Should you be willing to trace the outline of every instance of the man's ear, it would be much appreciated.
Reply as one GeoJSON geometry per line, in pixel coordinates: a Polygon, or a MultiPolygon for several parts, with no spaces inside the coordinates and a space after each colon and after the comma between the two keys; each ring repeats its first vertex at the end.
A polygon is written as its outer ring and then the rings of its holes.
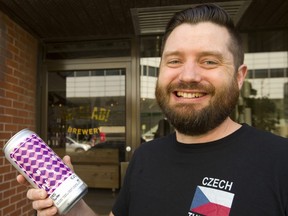
{"type": "Polygon", "coordinates": [[[240,90],[244,82],[245,78],[247,74],[247,72],[248,70],[246,65],[244,64],[243,64],[238,68],[237,75],[238,86],[240,90]]]}

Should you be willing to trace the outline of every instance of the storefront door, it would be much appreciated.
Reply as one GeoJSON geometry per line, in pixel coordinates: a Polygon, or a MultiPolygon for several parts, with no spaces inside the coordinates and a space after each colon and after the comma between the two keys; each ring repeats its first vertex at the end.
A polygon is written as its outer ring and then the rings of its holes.
{"type": "Polygon", "coordinates": [[[83,174],[82,178],[87,181],[90,187],[106,187],[117,188],[118,183],[119,163],[127,160],[126,149],[130,150],[129,143],[132,125],[127,125],[126,117],[132,114],[127,112],[127,97],[131,98],[130,88],[130,62],[121,60],[113,60],[89,60],[65,61],[51,62],[48,66],[48,70],[47,127],[47,142],[56,152],[62,156],[66,154],[72,155],[77,168],[81,170],[86,170],[83,174]],[[94,167],[92,172],[100,177],[94,186],[94,179],[91,183],[91,176],[85,174],[90,166],[106,166],[97,171],[94,167]],[[114,179],[108,186],[107,179],[114,179]],[[105,185],[100,183],[105,181],[105,185]]]}

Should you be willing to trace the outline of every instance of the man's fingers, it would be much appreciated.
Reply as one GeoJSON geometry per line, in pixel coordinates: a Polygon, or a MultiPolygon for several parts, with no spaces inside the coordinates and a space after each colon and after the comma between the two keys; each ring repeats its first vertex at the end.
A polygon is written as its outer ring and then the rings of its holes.
{"type": "Polygon", "coordinates": [[[70,156],[67,155],[63,157],[63,161],[69,168],[73,170],[73,165],[72,165],[70,156]]]}
{"type": "Polygon", "coordinates": [[[53,201],[48,196],[47,198],[47,193],[45,190],[41,189],[29,189],[27,192],[27,198],[33,201],[32,204],[33,209],[37,210],[37,215],[39,216],[44,215],[42,216],[55,215],[57,214],[57,209],[54,205],[53,201]]]}
{"type": "MultiPolygon", "coordinates": [[[[32,203],[33,209],[43,211],[41,210],[47,209],[53,206],[53,201],[49,198],[48,198],[44,200],[40,200],[34,201],[32,203]]],[[[57,208],[56,210],[55,214],[57,212],[57,208]]]]}
{"type": "Polygon", "coordinates": [[[30,185],[28,181],[25,179],[23,175],[19,174],[16,178],[18,182],[19,183],[23,185],[28,186],[30,185]]]}
{"type": "Polygon", "coordinates": [[[31,200],[44,200],[47,196],[47,192],[45,190],[41,189],[29,189],[27,192],[27,198],[31,200]]]}

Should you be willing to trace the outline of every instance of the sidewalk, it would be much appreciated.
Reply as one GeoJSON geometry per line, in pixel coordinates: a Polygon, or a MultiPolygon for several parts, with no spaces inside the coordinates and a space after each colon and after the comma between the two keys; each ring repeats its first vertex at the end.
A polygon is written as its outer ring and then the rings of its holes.
{"type": "Polygon", "coordinates": [[[118,194],[118,191],[117,191],[113,193],[111,189],[100,189],[90,188],[89,187],[88,192],[84,198],[85,202],[100,216],[108,216],[111,210],[116,198],[118,194]]]}

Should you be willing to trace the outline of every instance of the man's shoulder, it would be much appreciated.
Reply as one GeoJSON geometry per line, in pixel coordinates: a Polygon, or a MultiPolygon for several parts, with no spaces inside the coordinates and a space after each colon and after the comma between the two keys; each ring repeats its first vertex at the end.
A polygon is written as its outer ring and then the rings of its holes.
{"type": "Polygon", "coordinates": [[[273,141],[277,143],[283,143],[288,145],[288,138],[284,137],[268,131],[254,127],[245,124],[244,123],[243,128],[248,137],[246,138],[252,139],[256,139],[266,141],[273,141]]]}
{"type": "Polygon", "coordinates": [[[246,133],[243,133],[243,135],[242,142],[245,138],[245,149],[246,147],[248,152],[250,150],[249,149],[260,157],[266,156],[265,157],[265,161],[266,159],[267,161],[269,157],[272,161],[273,160],[279,159],[288,162],[287,151],[288,153],[288,139],[286,138],[264,130],[248,126],[247,129],[246,133]]]}

